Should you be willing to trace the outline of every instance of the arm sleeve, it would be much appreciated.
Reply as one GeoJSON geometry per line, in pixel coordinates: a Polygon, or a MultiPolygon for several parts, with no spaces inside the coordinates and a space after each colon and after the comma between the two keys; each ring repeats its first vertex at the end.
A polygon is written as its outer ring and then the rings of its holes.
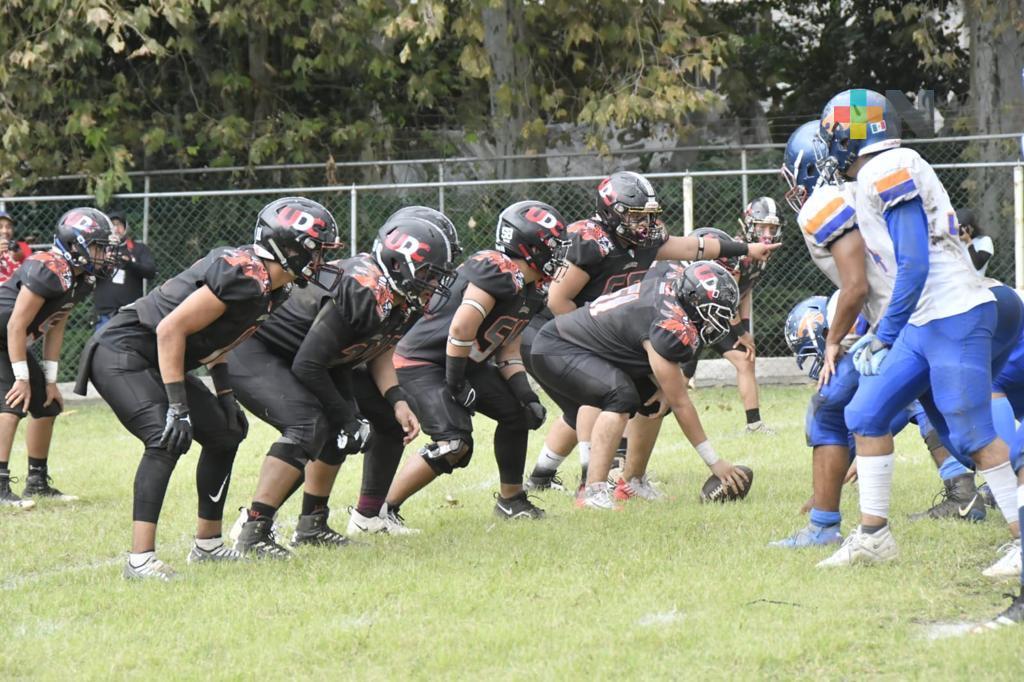
{"type": "Polygon", "coordinates": [[[130,264],[132,269],[140,276],[144,279],[152,279],[156,274],[156,267],[154,259],[151,252],[145,244],[140,243],[136,243],[131,255],[135,258],[135,262],[130,264]]]}
{"type": "Polygon", "coordinates": [[[346,396],[341,392],[335,382],[326,378],[336,370],[329,369],[332,362],[353,339],[353,333],[350,327],[346,324],[333,303],[328,303],[321,310],[304,339],[292,363],[292,372],[309,391],[315,395],[323,407],[332,425],[336,427],[351,420],[354,415],[351,405],[351,386],[346,396]]]}
{"type": "Polygon", "coordinates": [[[877,337],[886,344],[892,344],[915,310],[927,278],[929,267],[929,236],[927,219],[920,198],[915,197],[910,200],[902,202],[885,212],[886,223],[893,242],[897,265],[897,273],[892,296],[883,318],[878,325],[877,337]]]}

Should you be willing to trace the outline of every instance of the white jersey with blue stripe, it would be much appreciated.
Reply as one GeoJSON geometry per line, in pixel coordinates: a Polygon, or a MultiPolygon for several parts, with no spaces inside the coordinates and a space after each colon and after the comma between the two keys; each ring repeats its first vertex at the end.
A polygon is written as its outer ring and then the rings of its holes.
{"type": "Polygon", "coordinates": [[[856,182],[856,218],[866,245],[882,271],[895,282],[897,265],[885,213],[903,203],[917,198],[921,200],[929,231],[929,271],[917,306],[908,323],[919,326],[931,321],[955,316],[986,302],[994,300],[987,283],[975,270],[966,249],[958,238],[959,227],[948,194],[931,166],[913,149],[898,148],[878,153],[869,159],[859,171],[856,182]]]}
{"type": "MultiPolygon", "coordinates": [[[[845,183],[841,185],[823,185],[816,188],[801,208],[797,218],[798,225],[814,264],[838,287],[842,286],[837,266],[830,250],[832,244],[843,235],[858,228],[855,212],[855,183],[845,183]]],[[[893,280],[880,267],[881,259],[869,252],[865,252],[865,266],[869,289],[863,310],[863,316],[873,328],[881,318],[892,294],[893,280]]]]}

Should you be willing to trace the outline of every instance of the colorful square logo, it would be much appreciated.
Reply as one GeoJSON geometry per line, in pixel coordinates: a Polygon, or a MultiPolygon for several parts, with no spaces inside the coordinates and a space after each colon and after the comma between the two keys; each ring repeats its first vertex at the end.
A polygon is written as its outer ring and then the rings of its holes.
{"type": "Polygon", "coordinates": [[[833,121],[849,128],[851,139],[858,140],[866,139],[869,128],[873,134],[885,131],[884,106],[867,106],[867,91],[862,89],[851,90],[848,106],[835,106],[833,110],[833,121]]]}

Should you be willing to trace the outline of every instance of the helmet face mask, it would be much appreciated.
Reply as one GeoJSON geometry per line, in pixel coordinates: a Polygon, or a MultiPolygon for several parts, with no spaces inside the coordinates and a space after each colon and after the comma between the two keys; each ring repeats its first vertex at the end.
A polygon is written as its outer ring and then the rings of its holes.
{"type": "Polygon", "coordinates": [[[769,197],[759,197],[746,206],[741,222],[746,240],[751,243],[775,244],[782,242],[781,221],[778,215],[777,207],[773,199],[769,197]]]}
{"type": "Polygon", "coordinates": [[[799,213],[805,203],[818,184],[825,179],[819,174],[817,145],[821,142],[819,133],[820,121],[814,120],[803,124],[789,136],[784,154],[784,163],[779,171],[788,188],[785,197],[786,202],[795,213],[799,213]]]}
{"type": "Polygon", "coordinates": [[[664,241],[665,235],[664,225],[657,219],[662,210],[658,202],[652,184],[643,176],[635,172],[621,171],[613,174],[601,182],[598,187],[597,216],[605,227],[609,229],[620,241],[631,247],[642,247],[658,245],[664,241]]]}
{"type": "Polygon", "coordinates": [[[732,319],[736,318],[740,297],[738,285],[732,275],[720,263],[709,261],[695,261],[686,267],[681,275],[676,281],[676,298],[692,320],[698,324],[701,341],[706,345],[713,344],[721,339],[729,332],[732,319]]]}

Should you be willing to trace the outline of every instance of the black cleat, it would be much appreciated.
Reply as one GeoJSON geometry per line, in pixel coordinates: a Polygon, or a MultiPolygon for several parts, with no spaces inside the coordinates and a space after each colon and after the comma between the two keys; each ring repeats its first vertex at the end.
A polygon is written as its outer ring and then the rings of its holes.
{"type": "Polygon", "coordinates": [[[928,510],[910,515],[910,520],[919,520],[927,518],[938,519],[950,519],[977,522],[984,520],[986,516],[985,501],[975,486],[974,475],[969,473],[955,477],[944,482],[944,490],[937,495],[942,499],[928,510]]]}
{"type": "Polygon", "coordinates": [[[525,490],[508,499],[501,497],[499,493],[495,493],[496,504],[494,510],[494,515],[507,520],[524,519],[541,519],[545,517],[545,511],[539,508],[530,501],[525,490]]]}
{"type": "Polygon", "coordinates": [[[328,526],[327,521],[330,512],[326,508],[324,511],[300,516],[291,541],[291,546],[296,547],[304,545],[342,547],[351,544],[349,538],[342,534],[337,532],[328,526]]]}
{"type": "Polygon", "coordinates": [[[30,471],[26,479],[26,484],[22,496],[26,498],[47,498],[68,501],[74,501],[79,499],[77,496],[65,494],[59,490],[51,486],[52,478],[47,474],[30,471]]]}
{"type": "Polygon", "coordinates": [[[260,517],[244,523],[235,545],[234,549],[246,557],[265,558],[288,559],[292,557],[292,553],[286,548],[277,543],[273,531],[273,517],[260,517]]]}
{"type": "Polygon", "coordinates": [[[1013,598],[1011,605],[1005,610],[990,621],[979,625],[971,630],[975,633],[982,633],[1002,628],[1007,626],[1018,625],[1024,622],[1024,588],[1022,588],[1021,593],[1015,597],[1011,594],[1005,595],[1013,598]]]}
{"type": "Polygon", "coordinates": [[[0,506],[10,506],[25,509],[32,509],[36,504],[31,500],[24,500],[12,491],[10,486],[12,482],[17,482],[17,478],[12,478],[8,470],[0,471],[0,506]]]}
{"type": "Polygon", "coordinates": [[[552,470],[539,468],[535,468],[526,482],[524,486],[527,490],[546,490],[550,489],[567,492],[568,490],[561,479],[558,475],[556,470],[552,470]]]}

